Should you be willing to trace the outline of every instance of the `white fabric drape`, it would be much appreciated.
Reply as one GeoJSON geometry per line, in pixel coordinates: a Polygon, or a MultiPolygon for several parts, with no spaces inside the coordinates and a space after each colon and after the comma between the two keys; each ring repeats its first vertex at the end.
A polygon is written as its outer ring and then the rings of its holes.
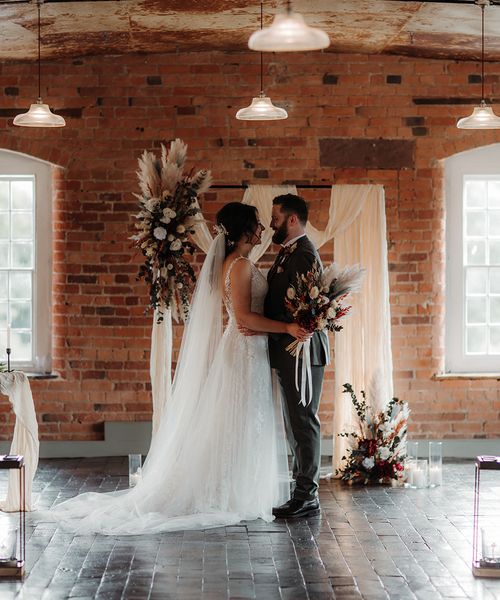
{"type": "MultiPolygon", "coordinates": [[[[26,485],[25,494],[27,511],[33,510],[32,493],[32,483],[38,465],[39,451],[38,428],[30,386],[27,376],[22,372],[17,371],[8,373],[0,373],[0,393],[7,395],[16,416],[13,438],[9,454],[20,455],[24,456],[26,485]]],[[[20,492],[19,483],[20,471],[12,469],[9,473],[8,488],[6,501],[0,502],[0,510],[7,512],[19,511],[20,505],[20,492]]]]}
{"type": "Polygon", "coordinates": [[[359,263],[367,270],[362,291],[348,299],[352,306],[350,317],[345,319],[343,332],[335,336],[335,366],[334,443],[333,469],[341,467],[347,446],[346,438],[337,437],[339,432],[352,431],[355,422],[350,397],[342,392],[343,383],[350,383],[358,394],[362,389],[368,392],[373,382],[377,381],[377,398],[369,393],[367,401],[377,404],[373,408],[378,410],[384,407],[393,396],[389,290],[384,192],[382,186],[372,185],[343,185],[332,187],[332,207],[335,253],[335,261],[341,265],[359,263]]]}

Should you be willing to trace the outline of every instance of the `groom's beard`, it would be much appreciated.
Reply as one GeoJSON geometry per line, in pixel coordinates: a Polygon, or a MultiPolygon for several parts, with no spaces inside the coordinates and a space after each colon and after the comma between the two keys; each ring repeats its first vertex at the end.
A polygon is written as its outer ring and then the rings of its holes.
{"type": "Polygon", "coordinates": [[[285,241],[288,236],[288,232],[287,223],[286,221],[277,229],[276,229],[273,235],[272,239],[273,243],[277,244],[281,244],[285,241]]]}

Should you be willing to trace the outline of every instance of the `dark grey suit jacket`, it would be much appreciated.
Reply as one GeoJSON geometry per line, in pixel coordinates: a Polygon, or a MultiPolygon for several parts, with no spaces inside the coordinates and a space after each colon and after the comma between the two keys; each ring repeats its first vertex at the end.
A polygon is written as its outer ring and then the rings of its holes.
{"type": "MultiPolygon", "coordinates": [[[[304,274],[310,270],[315,260],[321,265],[319,254],[314,246],[306,235],[297,240],[297,247],[293,252],[285,256],[283,262],[277,265],[278,258],[268,274],[268,290],[264,304],[264,315],[271,319],[286,322],[293,321],[285,306],[286,291],[290,285],[296,285],[297,274],[304,274]]],[[[271,367],[276,368],[282,368],[290,366],[295,362],[295,358],[286,350],[286,346],[295,339],[287,334],[269,334],[269,351],[271,367]]],[[[314,332],[311,342],[311,365],[322,366],[329,363],[329,346],[328,337],[326,331],[314,332]]]]}

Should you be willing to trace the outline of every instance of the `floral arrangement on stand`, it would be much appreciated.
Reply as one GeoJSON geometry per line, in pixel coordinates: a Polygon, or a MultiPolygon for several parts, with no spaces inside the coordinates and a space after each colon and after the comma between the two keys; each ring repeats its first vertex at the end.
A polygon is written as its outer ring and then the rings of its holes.
{"type": "Polygon", "coordinates": [[[405,476],[404,465],[406,446],[407,425],[409,414],[408,403],[393,397],[385,409],[376,413],[367,403],[365,392],[361,390],[362,400],[358,399],[350,383],[344,383],[342,392],[350,394],[352,403],[358,417],[358,432],[339,432],[338,436],[350,439],[351,446],[347,451],[347,456],[343,456],[342,460],[347,462],[341,469],[337,469],[336,474],[344,481],[350,484],[357,483],[403,483],[405,476]]]}
{"type": "Polygon", "coordinates": [[[196,221],[202,219],[198,200],[198,196],[208,190],[211,184],[211,173],[206,170],[184,174],[183,170],[186,159],[187,145],[178,138],[170,143],[168,154],[164,145],[161,146],[161,157],[157,158],[154,153],[145,151],[139,159],[138,177],[141,194],[135,194],[139,200],[140,210],[136,217],[135,228],[137,232],[131,239],[144,257],[144,263],[140,266],[137,279],[143,278],[149,286],[150,308],[158,311],[158,323],[163,320],[163,309],[170,309],[175,320],[181,319],[185,321],[189,313],[190,296],[196,280],[194,271],[187,257],[195,252],[195,248],[190,240],[196,221]]]}
{"type": "MultiPolygon", "coordinates": [[[[305,274],[298,274],[295,285],[288,286],[285,305],[294,320],[310,332],[319,331],[325,329],[337,332],[343,328],[338,321],[347,314],[351,306],[341,304],[347,295],[360,289],[365,270],[358,265],[348,266],[341,269],[334,263],[322,272],[320,264],[315,260],[311,269],[305,274]]],[[[294,356],[298,356],[304,344],[296,340],[286,348],[294,356]]]]}

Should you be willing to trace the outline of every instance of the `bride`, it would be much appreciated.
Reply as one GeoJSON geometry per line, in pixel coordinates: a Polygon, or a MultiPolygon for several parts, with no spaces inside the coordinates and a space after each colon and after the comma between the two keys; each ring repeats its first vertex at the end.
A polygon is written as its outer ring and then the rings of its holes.
{"type": "Polygon", "coordinates": [[[165,407],[160,425],[154,437],[144,466],[142,479],[135,488],[107,493],[85,493],[57,505],[50,513],[66,527],[81,533],[96,532],[113,535],[135,534],[216,527],[259,518],[272,521],[272,507],[282,505],[289,497],[288,464],[281,408],[273,399],[271,373],[268,356],[266,335],[243,336],[237,327],[258,332],[286,333],[303,340],[308,334],[296,324],[269,320],[262,315],[267,285],[264,277],[248,257],[252,248],[261,242],[262,227],[255,207],[234,202],[224,206],[217,215],[219,233],[213,241],[202,268],[194,296],[189,321],[185,330],[173,385],[172,398],[165,407]],[[222,336],[222,303],[228,313],[228,323],[222,336]]]}

